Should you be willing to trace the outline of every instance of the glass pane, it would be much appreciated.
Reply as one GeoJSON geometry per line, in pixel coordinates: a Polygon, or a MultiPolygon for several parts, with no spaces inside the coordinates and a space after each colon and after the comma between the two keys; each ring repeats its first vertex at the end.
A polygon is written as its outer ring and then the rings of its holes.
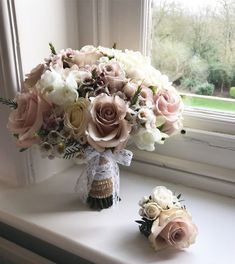
{"type": "Polygon", "coordinates": [[[225,111],[235,112],[235,14],[235,0],[152,0],[152,36],[151,55],[153,65],[163,73],[169,76],[169,78],[182,94],[186,105],[197,107],[210,108],[225,111]],[[194,96],[187,96],[192,93],[194,96]]]}

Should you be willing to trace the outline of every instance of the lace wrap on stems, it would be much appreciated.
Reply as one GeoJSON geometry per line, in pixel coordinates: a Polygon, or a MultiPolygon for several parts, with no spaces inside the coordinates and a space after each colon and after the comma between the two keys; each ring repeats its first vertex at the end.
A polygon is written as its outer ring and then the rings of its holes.
{"type": "Polygon", "coordinates": [[[93,149],[89,147],[85,150],[86,164],[85,170],[81,174],[77,181],[75,189],[79,197],[83,202],[87,202],[91,208],[100,209],[107,208],[115,204],[120,200],[119,195],[119,170],[118,163],[126,166],[130,166],[131,160],[133,155],[131,151],[126,150],[122,150],[114,155],[111,150],[107,150],[104,152],[100,153],[93,149]]]}

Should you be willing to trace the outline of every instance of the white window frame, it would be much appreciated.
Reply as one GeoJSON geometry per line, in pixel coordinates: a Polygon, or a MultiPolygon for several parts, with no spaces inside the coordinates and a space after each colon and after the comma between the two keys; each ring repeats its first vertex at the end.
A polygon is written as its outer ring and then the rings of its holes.
{"type": "MultiPolygon", "coordinates": [[[[192,108],[187,108],[184,114],[184,123],[186,134],[173,137],[166,142],[163,146],[156,146],[156,151],[149,153],[142,151],[134,150],[134,161],[130,169],[146,174],[164,178],[166,180],[184,183],[193,186],[218,192],[229,195],[235,195],[235,117],[232,115],[192,108]]],[[[151,0],[77,0],[78,10],[78,31],[79,47],[89,44],[107,46],[111,47],[114,42],[117,42],[117,47],[121,49],[127,48],[141,51],[144,55],[149,55],[150,26],[151,6],[151,0]]],[[[5,76],[5,85],[14,81],[11,86],[19,88],[19,83],[22,79],[20,48],[18,45],[18,39],[17,22],[14,15],[15,11],[14,0],[1,1],[2,6],[9,9],[11,13],[7,19],[12,25],[6,24],[8,32],[6,40],[1,40],[1,44],[7,46],[7,54],[11,57],[10,61],[6,56],[2,57],[2,66],[6,61],[11,62],[9,69],[9,74],[5,76]],[[17,65],[15,69],[13,65],[17,65]]],[[[35,157],[30,152],[24,156],[28,178],[32,178],[35,168],[32,162],[35,157]]],[[[16,91],[13,87],[10,92],[6,90],[4,95],[14,94],[16,91]]]]}

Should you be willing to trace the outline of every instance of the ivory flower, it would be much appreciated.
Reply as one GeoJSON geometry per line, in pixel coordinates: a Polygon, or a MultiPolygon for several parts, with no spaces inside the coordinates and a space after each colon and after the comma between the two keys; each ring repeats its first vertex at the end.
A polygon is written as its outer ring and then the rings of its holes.
{"type": "Polygon", "coordinates": [[[73,104],[69,106],[65,109],[64,122],[65,127],[69,129],[75,137],[79,137],[85,134],[85,130],[86,130],[90,114],[89,113],[89,102],[87,99],[83,98],[79,98],[76,103],[73,104]]]}
{"type": "Polygon", "coordinates": [[[145,217],[150,220],[154,220],[159,216],[161,211],[160,210],[157,203],[151,202],[148,203],[144,205],[144,209],[145,217]]]}
{"type": "Polygon", "coordinates": [[[152,200],[158,204],[162,209],[167,209],[172,207],[173,205],[174,200],[174,196],[172,192],[164,186],[158,186],[152,190],[152,192],[151,196],[152,200]]]}
{"type": "Polygon", "coordinates": [[[137,147],[142,150],[153,151],[154,151],[156,142],[160,142],[162,137],[161,134],[160,130],[156,128],[150,128],[146,129],[141,127],[138,131],[133,137],[133,140],[137,147]]]}
{"type": "Polygon", "coordinates": [[[44,95],[49,101],[59,106],[63,106],[64,107],[71,103],[75,102],[78,97],[77,87],[77,83],[73,75],[69,74],[65,79],[66,80],[63,79],[61,74],[53,69],[49,70],[48,70],[42,75],[41,79],[38,84],[37,87],[44,95]]]}

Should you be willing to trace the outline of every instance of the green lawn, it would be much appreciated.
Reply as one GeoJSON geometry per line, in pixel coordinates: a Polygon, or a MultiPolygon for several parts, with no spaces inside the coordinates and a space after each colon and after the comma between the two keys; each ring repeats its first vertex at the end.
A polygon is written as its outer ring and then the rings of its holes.
{"type": "Polygon", "coordinates": [[[235,100],[233,101],[229,101],[206,98],[201,98],[187,96],[183,96],[183,101],[186,106],[198,107],[205,108],[213,109],[218,110],[224,111],[231,112],[235,113],[235,100]]]}

